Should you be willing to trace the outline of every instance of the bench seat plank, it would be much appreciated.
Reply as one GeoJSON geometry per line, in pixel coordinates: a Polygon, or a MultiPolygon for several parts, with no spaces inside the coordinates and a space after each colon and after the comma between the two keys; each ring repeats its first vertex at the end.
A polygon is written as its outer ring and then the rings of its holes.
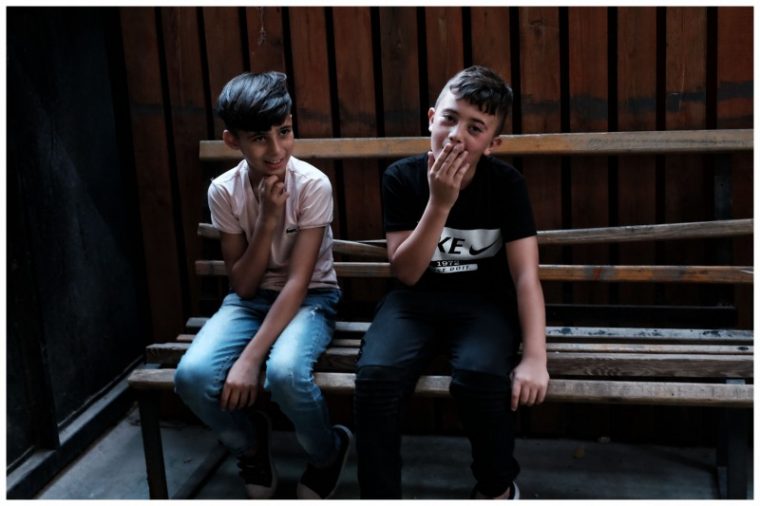
{"type": "MultiPolygon", "coordinates": [[[[646,404],[684,406],[751,407],[753,398],[753,385],[706,384],[702,383],[648,382],[554,379],[550,381],[546,400],[556,402],[646,404]]],[[[128,381],[130,387],[139,390],[157,390],[172,391],[173,385],[174,369],[137,369],[130,374],[128,381]]],[[[351,373],[315,373],[315,381],[319,386],[332,392],[349,394],[353,392],[355,375],[351,373]]],[[[437,397],[447,397],[450,380],[449,376],[422,376],[415,389],[416,394],[437,397]]]]}
{"type": "MultiPolygon", "coordinates": [[[[753,356],[749,354],[704,354],[692,349],[692,353],[615,353],[602,351],[598,349],[584,352],[572,351],[548,350],[548,367],[551,375],[556,376],[633,377],[689,377],[712,378],[753,378],[753,356]]],[[[358,347],[344,347],[330,346],[322,356],[317,365],[316,370],[333,371],[354,371],[358,353],[358,347]]],[[[190,345],[187,343],[163,343],[149,346],[146,351],[149,362],[175,366],[190,345]]]]}

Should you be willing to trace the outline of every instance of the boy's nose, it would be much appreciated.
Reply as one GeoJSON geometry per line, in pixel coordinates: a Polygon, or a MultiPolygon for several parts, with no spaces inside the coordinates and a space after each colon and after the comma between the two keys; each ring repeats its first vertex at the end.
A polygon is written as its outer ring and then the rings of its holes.
{"type": "Polygon", "coordinates": [[[449,141],[453,143],[460,143],[461,141],[461,137],[459,132],[460,132],[458,127],[453,127],[449,132],[448,137],[449,141]]]}
{"type": "Polygon", "coordinates": [[[279,140],[275,139],[270,143],[269,148],[270,154],[278,155],[279,154],[283,151],[281,142],[279,140]]]}

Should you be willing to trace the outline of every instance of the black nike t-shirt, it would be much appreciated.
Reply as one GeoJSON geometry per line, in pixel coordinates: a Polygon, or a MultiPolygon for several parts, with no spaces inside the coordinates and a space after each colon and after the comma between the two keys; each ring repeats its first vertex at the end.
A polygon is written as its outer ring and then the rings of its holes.
{"type": "MultiPolygon", "coordinates": [[[[473,180],[460,194],[449,214],[434,254],[426,271],[412,289],[490,294],[515,299],[515,289],[509,272],[505,248],[505,243],[537,234],[524,177],[510,165],[493,157],[483,156],[480,160],[473,180]]],[[[427,178],[427,154],[401,159],[388,167],[383,176],[384,219],[386,232],[413,230],[421,218],[429,198],[429,188],[427,178]]]]}

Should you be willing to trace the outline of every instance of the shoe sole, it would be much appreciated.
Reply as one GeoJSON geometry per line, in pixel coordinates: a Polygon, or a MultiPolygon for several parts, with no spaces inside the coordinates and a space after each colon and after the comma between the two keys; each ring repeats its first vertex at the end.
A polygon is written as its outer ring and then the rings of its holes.
{"type": "Polygon", "coordinates": [[[343,431],[348,437],[347,449],[343,456],[343,459],[338,477],[334,488],[323,498],[316,493],[311,489],[303,485],[299,481],[297,488],[297,497],[300,499],[325,500],[331,498],[337,490],[341,481],[343,470],[344,470],[353,440],[353,434],[350,429],[342,425],[335,425],[334,428],[343,431]]]}

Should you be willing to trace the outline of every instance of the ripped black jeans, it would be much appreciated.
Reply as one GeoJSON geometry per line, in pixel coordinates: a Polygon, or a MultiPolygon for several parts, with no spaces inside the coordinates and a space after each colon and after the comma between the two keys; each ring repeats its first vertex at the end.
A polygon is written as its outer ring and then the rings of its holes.
{"type": "Polygon", "coordinates": [[[488,496],[497,496],[507,489],[520,471],[514,456],[514,415],[509,408],[511,388],[509,374],[515,365],[515,354],[520,341],[520,332],[516,312],[503,300],[475,294],[427,293],[401,289],[389,293],[379,305],[373,322],[363,340],[357,371],[354,406],[360,492],[362,498],[401,498],[401,420],[404,402],[413,390],[417,380],[434,354],[442,348],[449,352],[452,371],[450,393],[456,404],[464,430],[471,443],[473,472],[479,491],[488,496]]]}

